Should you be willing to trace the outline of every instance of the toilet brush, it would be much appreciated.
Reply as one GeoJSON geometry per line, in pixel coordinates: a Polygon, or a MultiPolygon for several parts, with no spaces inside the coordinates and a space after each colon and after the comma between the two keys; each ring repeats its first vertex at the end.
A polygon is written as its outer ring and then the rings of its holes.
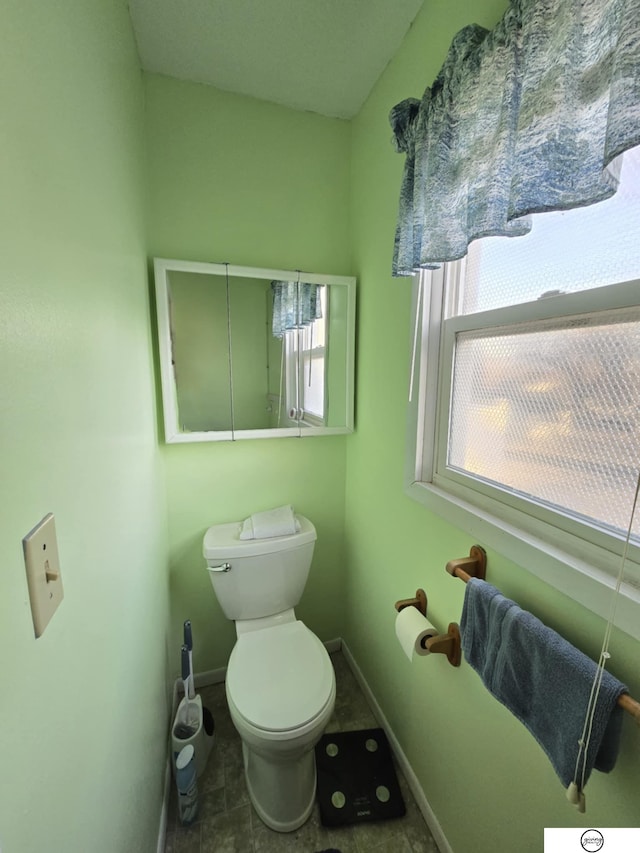
{"type": "Polygon", "coordinates": [[[191,620],[186,620],[183,625],[184,637],[184,645],[186,645],[188,652],[188,693],[185,687],[185,694],[189,699],[193,699],[195,695],[192,652],[193,648],[191,620]]]}
{"type": "MultiPolygon", "coordinates": [[[[193,647],[192,628],[190,620],[186,620],[183,625],[184,633],[184,643],[188,650],[189,678],[189,689],[188,698],[193,699],[195,696],[195,685],[193,667],[193,647]]],[[[207,735],[212,739],[215,725],[211,711],[206,706],[202,708],[203,714],[204,727],[207,735]]]]}

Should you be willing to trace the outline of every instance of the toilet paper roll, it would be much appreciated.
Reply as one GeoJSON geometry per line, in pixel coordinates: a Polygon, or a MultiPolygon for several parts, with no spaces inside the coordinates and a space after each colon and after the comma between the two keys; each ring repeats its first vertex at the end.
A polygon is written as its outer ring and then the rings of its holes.
{"type": "Polygon", "coordinates": [[[396,635],[408,659],[412,660],[413,653],[420,655],[426,655],[430,653],[421,643],[437,635],[438,631],[421,613],[415,606],[408,606],[400,610],[396,618],[395,625],[396,635]]]}

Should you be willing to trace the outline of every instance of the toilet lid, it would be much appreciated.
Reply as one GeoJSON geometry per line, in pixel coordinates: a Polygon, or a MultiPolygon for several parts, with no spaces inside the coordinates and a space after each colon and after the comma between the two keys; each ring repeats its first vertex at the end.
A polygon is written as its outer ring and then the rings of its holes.
{"type": "Polygon", "coordinates": [[[301,727],[320,713],[330,698],[334,678],[333,667],[324,645],[301,621],[295,621],[240,635],[231,655],[227,672],[227,691],[238,711],[248,722],[263,730],[282,731],[301,727]]]}

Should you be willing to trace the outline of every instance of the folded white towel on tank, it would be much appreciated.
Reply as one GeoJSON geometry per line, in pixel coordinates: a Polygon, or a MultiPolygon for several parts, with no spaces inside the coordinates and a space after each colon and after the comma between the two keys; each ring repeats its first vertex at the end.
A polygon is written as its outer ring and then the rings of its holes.
{"type": "Polygon", "coordinates": [[[293,509],[289,504],[277,508],[253,514],[242,523],[240,535],[241,540],[270,538],[294,534],[300,530],[300,523],[295,517],[293,509]]]}

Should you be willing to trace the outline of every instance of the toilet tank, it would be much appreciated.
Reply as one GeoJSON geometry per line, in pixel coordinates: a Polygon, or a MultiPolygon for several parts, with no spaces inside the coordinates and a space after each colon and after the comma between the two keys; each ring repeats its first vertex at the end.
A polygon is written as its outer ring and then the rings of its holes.
{"type": "Polygon", "coordinates": [[[203,552],[215,594],[227,618],[234,620],[256,619],[280,613],[297,605],[304,589],[310,568],[316,537],[315,528],[311,521],[300,515],[296,515],[301,530],[291,535],[264,539],[244,540],[239,539],[241,522],[209,526],[204,538],[203,552]],[[229,570],[220,570],[227,563],[229,570]]]}

